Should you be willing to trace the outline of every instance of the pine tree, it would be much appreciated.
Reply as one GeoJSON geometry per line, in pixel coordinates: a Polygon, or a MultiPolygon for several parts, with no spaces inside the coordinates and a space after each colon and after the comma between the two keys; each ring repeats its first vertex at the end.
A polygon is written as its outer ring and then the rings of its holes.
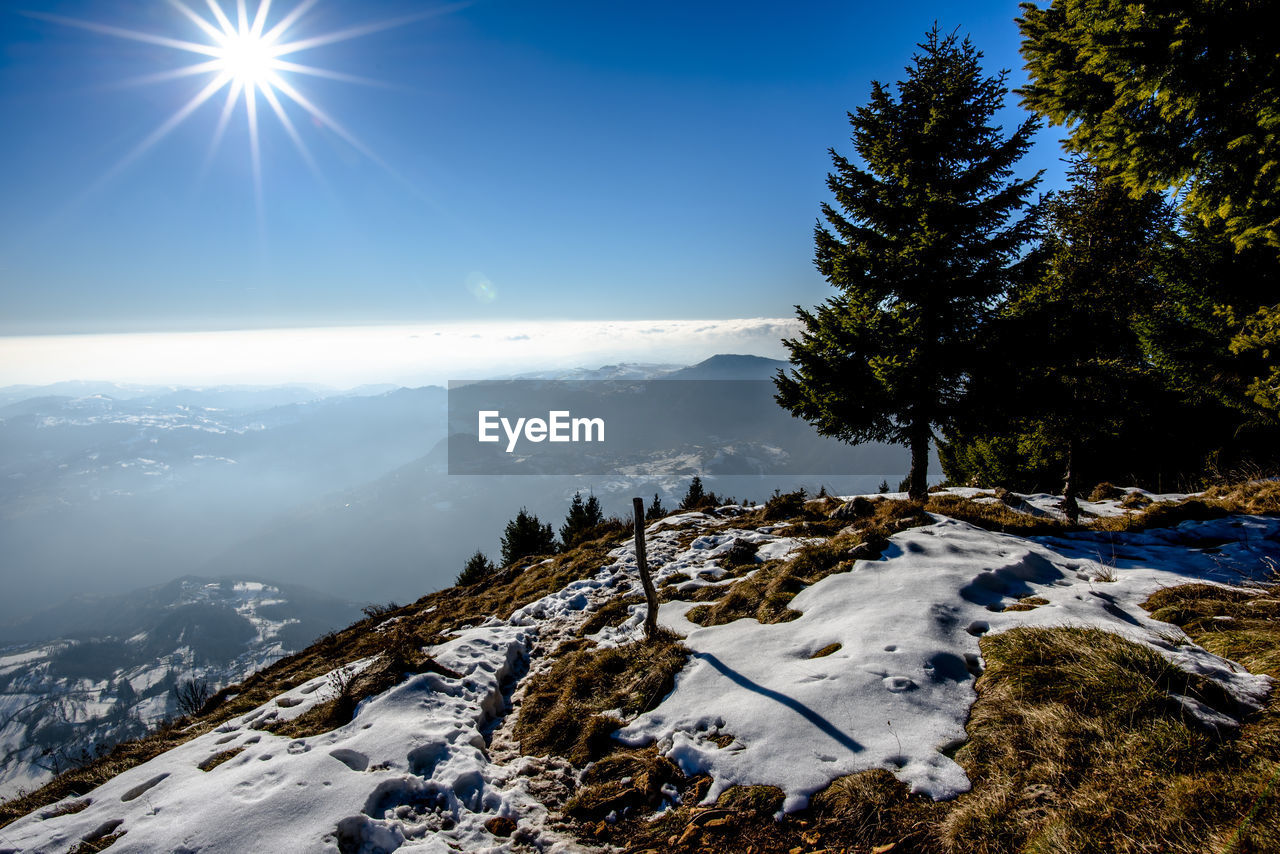
{"type": "Polygon", "coordinates": [[[667,515],[667,510],[663,505],[659,494],[655,493],[652,501],[646,510],[645,517],[647,521],[652,521],[663,518],[667,515]]]}
{"type": "Polygon", "coordinates": [[[602,510],[598,499],[592,493],[584,503],[580,493],[575,493],[564,524],[560,529],[560,539],[564,549],[568,550],[588,538],[592,532],[604,521],[602,510]]]}
{"type": "MultiPolygon", "coordinates": [[[[1069,174],[1070,187],[1043,202],[1044,241],[1035,254],[1034,274],[1013,288],[985,345],[990,358],[972,389],[980,422],[1014,428],[1017,441],[1007,446],[1025,466],[1056,460],[1065,479],[1062,489],[1068,518],[1077,521],[1084,473],[1107,478],[1114,473],[1097,471],[1097,444],[1121,433],[1162,397],[1161,378],[1150,363],[1144,333],[1160,295],[1159,261],[1173,229],[1174,214],[1164,198],[1152,192],[1134,198],[1098,164],[1076,157],[1069,174]],[[1083,467],[1091,457],[1095,467],[1091,472],[1083,467]]],[[[987,430],[981,440],[999,446],[998,430],[987,430]]]]}
{"type": "Polygon", "coordinates": [[[467,561],[463,569],[457,577],[456,584],[460,586],[468,586],[476,583],[491,575],[496,571],[496,566],[478,549],[467,561]]]}
{"type": "Polygon", "coordinates": [[[680,505],[680,509],[686,511],[699,509],[716,504],[716,494],[706,492],[700,477],[695,474],[680,505]]]}
{"type": "Polygon", "coordinates": [[[1186,208],[1207,222],[1217,221],[1239,247],[1263,243],[1280,250],[1280,136],[1274,131],[1280,120],[1280,64],[1276,50],[1275,3],[1271,0],[1190,0],[1137,4],[1127,0],[1053,0],[1043,8],[1025,2],[1018,22],[1030,83],[1019,92],[1027,106],[1070,130],[1066,142],[1072,151],[1090,156],[1136,193],[1181,188],[1186,208]]]}
{"type": "Polygon", "coordinates": [[[936,428],[947,426],[965,406],[965,387],[973,342],[983,317],[1008,285],[1021,248],[1034,231],[1029,216],[1015,217],[1040,178],[1013,179],[1012,167],[1030,146],[1037,120],[1028,117],[1007,139],[991,122],[1006,96],[1005,73],[984,77],[978,52],[967,38],[943,37],[935,26],[920,46],[894,96],[886,86],[873,82],[870,102],[850,115],[852,141],[865,169],[831,150],[835,171],[827,180],[840,211],[830,204],[821,205],[826,223],[815,227],[815,266],[840,293],[811,312],[796,307],[804,328],[799,339],[785,340],[794,368],[775,377],[778,404],[813,424],[819,432],[851,443],[885,441],[910,447],[909,495],[920,501],[927,495],[928,450],[936,428]]]}
{"type": "Polygon", "coordinates": [[[554,554],[556,550],[555,536],[550,523],[542,524],[536,515],[528,513],[527,509],[522,507],[516,517],[507,524],[501,540],[502,560],[504,566],[509,566],[522,558],[530,556],[554,554]]]}
{"type": "MultiPolygon", "coordinates": [[[[1020,91],[1026,105],[1071,130],[1065,142],[1071,150],[1086,154],[1116,174],[1132,192],[1177,190],[1184,210],[1242,251],[1267,248],[1269,267],[1280,269],[1280,82],[1280,53],[1276,53],[1275,0],[1192,0],[1136,4],[1127,0],[1053,0],[1044,8],[1025,2],[1018,20],[1030,83],[1020,91]]],[[[1280,308],[1273,291],[1257,301],[1238,300],[1233,287],[1218,296],[1215,313],[1223,318],[1236,366],[1257,363],[1253,376],[1247,378],[1249,402],[1276,412],[1280,407],[1280,308]]]]}

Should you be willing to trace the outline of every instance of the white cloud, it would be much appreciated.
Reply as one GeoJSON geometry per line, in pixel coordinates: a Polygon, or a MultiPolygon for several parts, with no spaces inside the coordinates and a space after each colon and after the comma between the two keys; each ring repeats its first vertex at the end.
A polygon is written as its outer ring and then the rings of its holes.
{"type": "Polygon", "coordinates": [[[562,321],[340,327],[206,332],[0,337],[0,385],[49,383],[66,380],[100,380],[131,383],[232,384],[320,383],[340,387],[387,382],[415,385],[487,377],[507,373],[630,362],[692,363],[718,353],[746,353],[785,359],[780,339],[798,333],[798,322],[790,319],[751,318],[719,320],[562,321]]]}

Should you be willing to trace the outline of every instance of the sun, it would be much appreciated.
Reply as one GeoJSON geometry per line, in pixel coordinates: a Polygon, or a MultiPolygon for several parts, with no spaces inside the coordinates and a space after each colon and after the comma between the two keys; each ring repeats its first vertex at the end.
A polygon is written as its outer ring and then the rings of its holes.
{"type": "Polygon", "coordinates": [[[291,60],[294,54],[396,27],[457,8],[438,7],[395,19],[368,23],[333,32],[300,38],[290,36],[319,0],[302,0],[272,23],[272,0],[259,0],[251,14],[247,0],[235,0],[224,9],[224,0],[205,0],[208,12],[202,15],[181,0],[167,0],[177,14],[175,24],[185,19],[186,37],[132,30],[100,23],[35,12],[26,15],[111,36],[157,45],[200,57],[199,62],[140,77],[125,83],[146,84],[204,76],[207,83],[146,137],[99,181],[105,181],[151,148],[214,97],[225,91],[219,116],[205,159],[206,168],[220,148],[230,121],[240,103],[244,105],[255,194],[261,216],[262,190],[259,101],[264,101],[307,165],[319,176],[318,168],[289,112],[301,110],[318,127],[325,128],[389,172],[395,173],[351,132],[300,91],[291,78],[300,75],[366,85],[383,85],[376,81],[291,60]]]}
{"type": "Polygon", "coordinates": [[[243,86],[265,87],[271,84],[272,78],[278,70],[275,58],[270,49],[272,43],[261,34],[241,31],[227,37],[222,41],[220,54],[216,58],[221,72],[230,76],[233,81],[243,86]]]}

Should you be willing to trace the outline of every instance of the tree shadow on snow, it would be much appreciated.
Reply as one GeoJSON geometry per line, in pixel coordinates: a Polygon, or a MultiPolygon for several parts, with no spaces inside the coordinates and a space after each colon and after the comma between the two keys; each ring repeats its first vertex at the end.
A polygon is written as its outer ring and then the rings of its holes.
{"type": "Polygon", "coordinates": [[[762,686],[729,667],[713,654],[698,652],[693,656],[705,661],[720,673],[738,685],[775,701],[793,710],[851,752],[861,752],[865,747],[812,709],[792,697],[762,686]]]}

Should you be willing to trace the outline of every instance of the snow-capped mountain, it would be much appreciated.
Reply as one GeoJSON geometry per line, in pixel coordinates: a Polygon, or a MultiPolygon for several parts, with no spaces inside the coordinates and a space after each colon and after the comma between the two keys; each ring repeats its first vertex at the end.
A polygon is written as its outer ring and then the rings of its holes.
{"type": "Polygon", "coordinates": [[[166,585],[116,596],[81,596],[37,613],[7,631],[6,639],[28,638],[0,650],[0,797],[10,797],[21,789],[30,789],[121,740],[137,737],[178,712],[174,689],[180,682],[202,682],[211,691],[240,680],[290,652],[306,647],[320,634],[350,622],[358,613],[356,606],[325,597],[304,588],[246,580],[185,577],[166,585]]]}

